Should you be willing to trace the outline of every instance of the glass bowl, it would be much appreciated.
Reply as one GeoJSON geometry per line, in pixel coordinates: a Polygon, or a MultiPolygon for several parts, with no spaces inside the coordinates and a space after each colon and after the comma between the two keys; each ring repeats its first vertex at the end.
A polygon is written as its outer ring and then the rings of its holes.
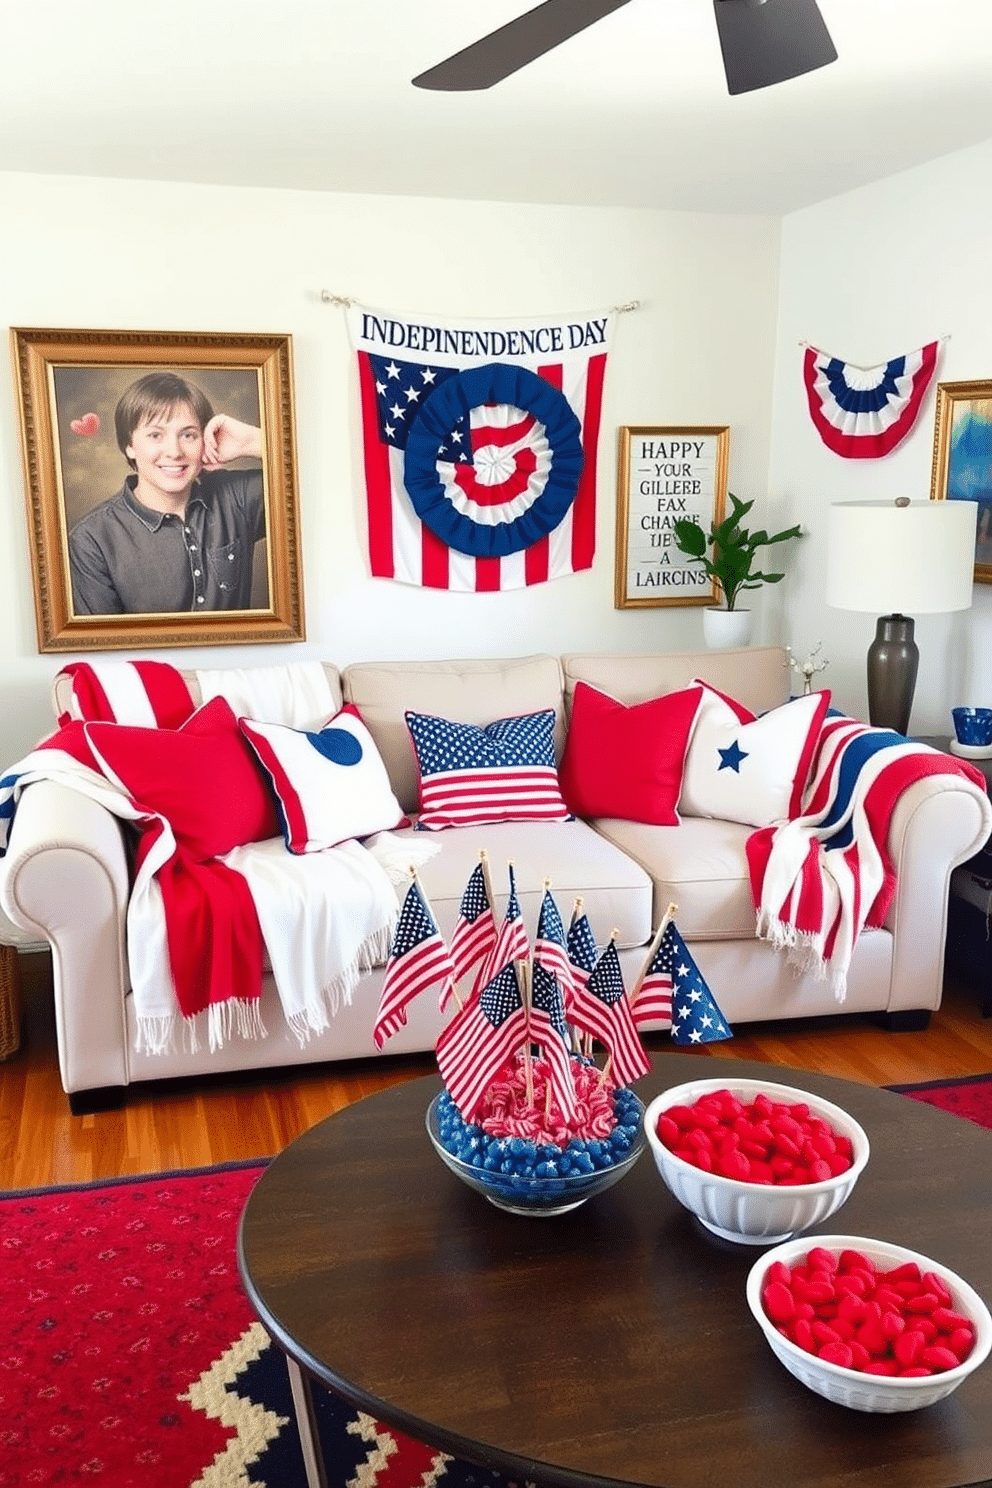
{"type": "Polygon", "coordinates": [[[441,1161],[459,1178],[495,1206],[513,1214],[548,1217],[570,1211],[620,1181],[631,1170],[645,1148],[644,1104],[627,1088],[616,1091],[615,1108],[619,1121],[611,1137],[600,1142],[572,1142],[567,1149],[536,1147],[520,1138],[490,1138],[477,1126],[466,1126],[446,1090],[430,1102],[426,1117],[427,1133],[441,1161]],[[470,1161],[456,1154],[471,1145],[474,1159],[470,1161]],[[539,1166],[555,1170],[538,1174],[532,1169],[539,1166]],[[452,1152],[445,1142],[457,1146],[452,1152]]]}
{"type": "Polygon", "coordinates": [[[700,1080],[669,1088],[650,1103],[645,1114],[645,1128],[659,1174],[676,1199],[716,1236],[740,1244],[771,1245],[825,1221],[847,1201],[868,1161],[870,1150],[867,1134],[856,1120],[835,1104],[800,1088],[749,1079],[700,1080]],[[855,1156],[851,1167],[842,1174],[819,1182],[792,1186],[761,1184],[737,1180],[697,1168],[664,1146],[657,1132],[658,1119],[670,1106],[690,1106],[703,1095],[726,1089],[747,1105],[760,1093],[786,1105],[802,1103],[839,1133],[850,1138],[855,1156]]]}

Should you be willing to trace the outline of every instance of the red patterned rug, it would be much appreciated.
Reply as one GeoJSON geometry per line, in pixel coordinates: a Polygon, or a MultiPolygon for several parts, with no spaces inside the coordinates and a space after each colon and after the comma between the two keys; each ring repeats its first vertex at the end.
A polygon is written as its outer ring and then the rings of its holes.
{"type": "MultiPolygon", "coordinates": [[[[0,1486],[6,1488],[86,1482],[120,1488],[303,1488],[305,1473],[284,1358],[268,1340],[242,1292],[235,1256],[236,1232],[241,1211],[263,1163],[0,1196],[0,1486]]],[[[319,1428],[331,1488],[514,1488],[510,1480],[457,1461],[374,1422],[330,1394],[319,1394],[319,1428]]]]}
{"type": "MultiPolygon", "coordinates": [[[[264,1162],[75,1187],[0,1196],[0,1488],[88,1483],[124,1488],[302,1488],[305,1475],[284,1360],[255,1319],[239,1284],[234,1242],[241,1210],[264,1162]]],[[[355,1412],[337,1397],[317,1392],[318,1422],[330,1488],[521,1488],[507,1479],[443,1455],[355,1412]]],[[[992,1129],[992,1074],[976,1078],[894,1088],[992,1129]]]]}
{"type": "Polygon", "coordinates": [[[969,1120],[981,1126],[992,1129],[992,1073],[974,1077],[933,1081],[920,1084],[896,1085],[888,1088],[969,1120]]]}

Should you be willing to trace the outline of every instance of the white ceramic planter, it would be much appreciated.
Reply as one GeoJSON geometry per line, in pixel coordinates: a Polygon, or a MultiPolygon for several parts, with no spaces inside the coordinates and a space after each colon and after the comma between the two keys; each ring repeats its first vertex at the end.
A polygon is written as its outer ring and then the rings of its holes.
{"type": "Polygon", "coordinates": [[[712,649],[721,649],[745,647],[750,643],[753,629],[753,612],[749,609],[739,609],[729,610],[717,607],[706,607],[703,612],[703,627],[705,644],[712,649]]]}

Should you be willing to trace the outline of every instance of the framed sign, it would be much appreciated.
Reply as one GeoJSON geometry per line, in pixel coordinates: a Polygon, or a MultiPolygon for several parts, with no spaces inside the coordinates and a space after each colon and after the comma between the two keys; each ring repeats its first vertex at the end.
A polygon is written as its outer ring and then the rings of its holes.
{"type": "Polygon", "coordinates": [[[978,504],[974,581],[978,583],[992,583],[992,381],[938,383],[931,488],[931,499],[970,500],[978,504]]]}
{"type": "Polygon", "coordinates": [[[39,651],[48,652],[302,641],[304,629],[289,336],[17,329],[11,332],[20,403],[21,436],[39,651]]]}
{"type": "Polygon", "coordinates": [[[710,605],[717,601],[717,589],[701,567],[680,551],[674,541],[674,522],[680,518],[695,519],[708,532],[711,522],[723,520],[726,497],[729,442],[728,426],[680,427],[620,427],[615,588],[615,608],[710,605]]]}

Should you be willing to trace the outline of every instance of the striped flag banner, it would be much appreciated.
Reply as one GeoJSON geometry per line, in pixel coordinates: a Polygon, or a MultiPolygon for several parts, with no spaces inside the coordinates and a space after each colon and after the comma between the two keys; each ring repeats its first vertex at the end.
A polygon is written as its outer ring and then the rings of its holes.
{"type": "Polygon", "coordinates": [[[564,319],[461,321],[417,318],[353,304],[348,311],[349,331],[357,354],[367,508],[369,561],[372,575],[419,586],[467,592],[521,588],[590,568],[595,548],[597,454],[605,370],[617,312],[601,312],[564,319]]]}
{"type": "Polygon", "coordinates": [[[811,417],[826,447],[844,458],[878,458],[892,451],[912,429],[936,367],[939,344],[936,340],[919,349],[872,367],[859,366],[806,345],[803,360],[803,378],[811,417]]]}

